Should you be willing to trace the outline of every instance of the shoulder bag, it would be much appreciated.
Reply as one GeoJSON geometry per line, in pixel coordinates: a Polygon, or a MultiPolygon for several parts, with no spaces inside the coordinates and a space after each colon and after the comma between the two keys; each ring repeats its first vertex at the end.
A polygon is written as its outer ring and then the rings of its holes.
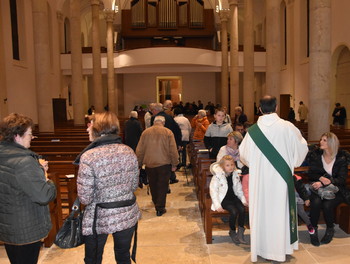
{"type": "Polygon", "coordinates": [[[73,248],[82,245],[84,242],[82,232],[83,211],[80,210],[80,202],[78,197],[77,197],[72,207],[72,210],[68,217],[65,220],[62,227],[61,227],[56,236],[54,243],[59,247],[65,249],[69,248],[73,248]]]}

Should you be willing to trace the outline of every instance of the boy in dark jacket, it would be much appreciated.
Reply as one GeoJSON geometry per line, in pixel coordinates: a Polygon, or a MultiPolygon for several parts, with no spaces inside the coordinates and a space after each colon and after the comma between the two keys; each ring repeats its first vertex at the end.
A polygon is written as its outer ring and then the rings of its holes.
{"type": "Polygon", "coordinates": [[[211,124],[209,126],[207,130],[206,131],[204,138],[204,142],[206,147],[209,151],[209,157],[212,159],[216,159],[216,157],[219,151],[222,146],[226,145],[227,141],[227,136],[230,132],[234,131],[229,123],[224,122],[225,117],[225,113],[223,109],[219,108],[215,110],[215,116],[214,114],[215,121],[211,124]]]}

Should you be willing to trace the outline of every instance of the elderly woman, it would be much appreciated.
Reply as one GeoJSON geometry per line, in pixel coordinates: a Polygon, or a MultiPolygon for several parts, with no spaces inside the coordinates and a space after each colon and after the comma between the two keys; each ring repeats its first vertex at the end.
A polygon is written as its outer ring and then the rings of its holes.
{"type": "Polygon", "coordinates": [[[41,245],[41,240],[47,236],[51,228],[51,223],[48,203],[56,198],[56,188],[53,182],[47,179],[46,172],[48,168],[47,162],[43,161],[39,162],[39,156],[28,149],[33,138],[32,131],[33,122],[30,118],[16,113],[12,113],[4,119],[0,126],[0,194],[0,241],[4,242],[6,251],[9,259],[11,263],[37,263],[41,245]]]}
{"type": "Polygon", "coordinates": [[[327,226],[325,234],[321,240],[322,245],[330,243],[333,238],[334,232],[334,210],[338,204],[340,204],[344,199],[341,193],[341,189],[345,189],[347,175],[348,171],[347,166],[346,155],[344,151],[338,149],[339,145],[339,141],[337,137],[334,133],[328,132],[321,135],[319,150],[318,148],[309,153],[307,159],[309,163],[309,174],[308,172],[309,179],[312,183],[312,188],[317,191],[317,192],[312,192],[310,196],[310,217],[311,223],[315,229],[315,233],[310,235],[311,244],[318,247],[320,243],[318,236],[317,227],[321,210],[323,211],[324,218],[327,226]],[[318,191],[320,189],[331,185],[332,184],[339,188],[339,191],[335,193],[335,198],[331,199],[323,199],[318,195],[318,191]]]}
{"type": "Polygon", "coordinates": [[[244,195],[246,199],[247,203],[249,203],[249,194],[248,196],[249,190],[248,186],[249,180],[249,170],[247,166],[243,165],[240,161],[239,150],[239,146],[243,139],[243,137],[241,133],[237,131],[232,131],[234,132],[230,132],[227,136],[227,143],[226,145],[221,147],[218,154],[216,158],[217,162],[218,162],[226,155],[230,155],[234,160],[236,164],[236,167],[242,171],[242,186],[244,195]]]}
{"type": "Polygon", "coordinates": [[[118,264],[122,264],[131,263],[129,250],[133,234],[134,234],[140,214],[136,199],[133,193],[138,186],[138,178],[139,170],[136,156],[133,150],[128,146],[121,144],[121,139],[118,135],[119,131],[119,122],[117,117],[113,112],[95,113],[87,129],[91,143],[77,158],[75,162],[79,164],[79,170],[77,182],[78,196],[82,204],[86,205],[84,214],[82,231],[85,239],[85,263],[90,264],[102,263],[103,250],[109,233],[113,234],[115,259],[118,264]]]}
{"type": "Polygon", "coordinates": [[[208,121],[207,115],[205,110],[199,110],[197,115],[191,120],[191,124],[192,128],[194,128],[193,140],[203,140],[206,132],[210,124],[209,119],[208,121]]]}

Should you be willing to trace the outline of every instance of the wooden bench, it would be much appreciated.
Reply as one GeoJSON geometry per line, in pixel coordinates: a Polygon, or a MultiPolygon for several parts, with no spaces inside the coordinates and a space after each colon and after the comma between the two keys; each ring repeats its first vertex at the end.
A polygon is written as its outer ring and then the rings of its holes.
{"type": "MultiPolygon", "coordinates": [[[[212,175],[208,169],[204,169],[202,172],[202,179],[200,188],[202,192],[199,198],[199,204],[202,203],[203,205],[203,225],[206,238],[206,243],[211,245],[213,238],[212,234],[213,228],[213,219],[220,217],[226,217],[230,215],[227,211],[223,212],[212,211],[211,206],[212,202],[209,191],[209,186],[211,179],[212,175]]],[[[347,203],[342,203],[336,208],[335,215],[335,221],[344,232],[350,235],[350,207],[347,203]]],[[[303,182],[308,182],[307,175],[308,167],[300,167],[295,169],[295,173],[303,177],[303,182]]],[[[350,186],[350,165],[349,168],[349,172],[347,180],[347,185],[349,189],[350,186]]],[[[246,208],[246,209],[248,213],[248,208],[246,208]]]]}
{"type": "Polygon", "coordinates": [[[48,235],[44,240],[44,246],[47,247],[51,247],[58,231],[62,225],[63,221],[62,215],[61,200],[60,185],[60,181],[56,174],[55,173],[51,173],[47,176],[55,183],[56,187],[56,197],[53,201],[49,203],[50,216],[52,224],[52,227],[48,235]]]}

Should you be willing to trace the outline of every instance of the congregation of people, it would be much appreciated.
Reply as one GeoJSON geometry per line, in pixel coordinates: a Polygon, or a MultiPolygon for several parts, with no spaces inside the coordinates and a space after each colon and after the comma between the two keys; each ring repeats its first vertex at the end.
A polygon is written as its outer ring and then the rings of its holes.
{"type": "MultiPolygon", "coordinates": [[[[171,191],[170,185],[178,183],[175,171],[192,166],[188,160],[187,146],[192,142],[202,141],[212,162],[210,169],[212,176],[209,188],[213,211],[229,213],[229,236],[234,244],[250,244],[251,262],[256,262],[258,256],[270,260],[282,262],[298,248],[298,214],[305,224],[310,235],[310,243],[314,246],[331,243],[335,232],[334,209],[345,200],[348,171],[348,153],[340,149],[338,137],[332,131],[321,134],[319,145],[310,147],[295,124],[295,114],[292,108],[287,121],[277,115],[277,99],[273,96],[264,96],[254,110],[257,120],[248,120],[241,105],[234,107],[234,116],[230,115],[227,108],[209,102],[205,107],[201,101],[189,103],[167,101],[163,103],[150,103],[146,109],[137,106],[131,111],[122,131],[117,116],[111,112],[96,113],[93,106],[88,109],[89,119],[87,130],[91,143],[78,156],[74,162],[79,165],[77,181],[77,193],[80,201],[85,207],[82,229],[85,241],[85,263],[102,263],[103,252],[108,234],[113,234],[116,263],[131,263],[135,253],[130,254],[131,243],[137,231],[137,223],[142,216],[134,194],[140,182],[140,170],[145,170],[156,215],[160,217],[167,212],[166,204],[167,196],[171,191]],[[293,170],[305,163],[309,168],[307,185],[293,170]],[[319,239],[318,233],[321,211],[326,225],[326,233],[319,239]],[[244,233],[248,224],[250,231],[250,240],[244,233]]],[[[0,212],[0,241],[4,242],[10,263],[37,263],[40,249],[40,242],[48,233],[51,227],[49,219],[48,203],[54,199],[56,194],[55,186],[46,174],[49,164],[29,149],[33,134],[34,125],[31,118],[12,113],[0,123],[0,173],[5,176],[0,178],[0,206],[7,209],[0,212]]],[[[332,114],[335,126],[344,127],[347,111],[338,102],[332,114]]],[[[298,109],[299,119],[302,124],[307,121],[308,109],[301,100],[298,109]]]]}

